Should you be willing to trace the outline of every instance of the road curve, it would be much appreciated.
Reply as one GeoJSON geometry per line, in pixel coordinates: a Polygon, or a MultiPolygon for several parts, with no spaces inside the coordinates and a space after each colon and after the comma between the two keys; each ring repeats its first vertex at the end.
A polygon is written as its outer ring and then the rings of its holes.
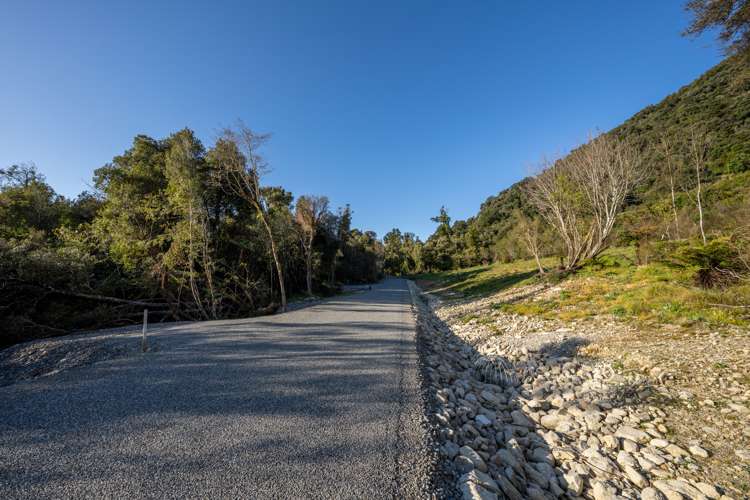
{"type": "Polygon", "coordinates": [[[0,498],[414,498],[423,496],[428,472],[424,457],[414,327],[406,281],[391,278],[367,291],[339,297],[307,308],[270,317],[168,325],[152,331],[153,352],[128,356],[0,388],[0,498]]]}

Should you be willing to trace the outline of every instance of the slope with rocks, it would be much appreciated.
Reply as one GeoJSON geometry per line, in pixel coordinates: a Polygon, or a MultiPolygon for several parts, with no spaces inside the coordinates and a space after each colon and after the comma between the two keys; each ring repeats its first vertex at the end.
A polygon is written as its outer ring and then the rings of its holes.
{"type": "MultiPolygon", "coordinates": [[[[623,340],[636,334],[631,326],[598,320],[573,324],[505,313],[491,306],[516,296],[543,293],[539,286],[529,285],[483,298],[442,300],[433,294],[422,294],[415,288],[420,334],[428,348],[427,375],[438,404],[432,419],[442,442],[443,459],[452,470],[465,498],[587,498],[595,500],[621,498],[747,498],[750,474],[748,389],[735,377],[699,392],[677,368],[626,369],[616,353],[622,354],[623,340]],[[708,420],[699,408],[716,410],[722,421],[708,420]],[[713,390],[730,398],[711,394],[718,409],[703,403],[713,390]],[[468,314],[475,319],[464,321],[468,314]]],[[[750,344],[747,337],[732,339],[740,353],[750,344]]],[[[709,335],[705,344],[723,344],[709,335]]],[[[669,351],[668,342],[662,342],[659,349],[669,351]]],[[[729,346],[725,342],[716,352],[729,346]]]]}

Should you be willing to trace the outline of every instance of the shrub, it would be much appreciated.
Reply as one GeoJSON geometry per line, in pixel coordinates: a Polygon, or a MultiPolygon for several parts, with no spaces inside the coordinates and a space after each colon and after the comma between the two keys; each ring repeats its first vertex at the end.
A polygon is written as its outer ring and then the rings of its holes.
{"type": "Polygon", "coordinates": [[[697,243],[680,247],[675,253],[675,258],[687,265],[696,266],[695,283],[703,288],[725,287],[746,279],[750,276],[750,263],[747,259],[747,249],[750,242],[744,235],[736,234],[735,235],[718,237],[708,241],[705,245],[697,243]]]}

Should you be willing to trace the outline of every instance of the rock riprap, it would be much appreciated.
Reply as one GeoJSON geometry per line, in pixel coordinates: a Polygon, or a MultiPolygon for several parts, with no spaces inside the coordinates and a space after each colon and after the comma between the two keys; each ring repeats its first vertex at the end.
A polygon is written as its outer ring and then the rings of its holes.
{"type": "Polygon", "coordinates": [[[569,346],[560,346],[566,339],[557,338],[549,345],[540,344],[532,347],[514,342],[503,344],[503,335],[496,335],[490,342],[485,335],[480,342],[457,334],[434,314],[429,298],[412,285],[421,340],[427,347],[424,359],[427,381],[435,397],[433,421],[441,444],[440,450],[444,460],[452,464],[458,489],[465,499],[533,499],[582,498],[598,500],[613,499],[731,499],[719,486],[686,478],[683,471],[699,469],[701,461],[710,456],[710,446],[701,444],[682,445],[670,441],[669,429],[664,425],[665,411],[657,406],[635,402],[648,395],[648,388],[641,379],[621,376],[605,363],[569,355],[569,346]]]}

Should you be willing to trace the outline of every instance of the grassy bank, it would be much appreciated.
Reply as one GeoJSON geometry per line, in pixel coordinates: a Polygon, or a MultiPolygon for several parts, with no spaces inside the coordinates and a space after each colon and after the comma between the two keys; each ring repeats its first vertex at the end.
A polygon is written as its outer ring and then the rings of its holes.
{"type": "MultiPolygon", "coordinates": [[[[637,265],[633,248],[616,248],[609,250],[594,262],[590,262],[576,273],[560,279],[538,276],[535,261],[518,261],[444,272],[422,274],[415,277],[423,286],[443,296],[482,297],[530,284],[545,284],[548,288],[543,292],[530,297],[512,301],[499,301],[493,306],[509,312],[568,320],[581,319],[601,315],[609,315],[621,320],[655,324],[698,325],[714,327],[733,325],[750,326],[750,286],[746,284],[720,289],[704,290],[694,285],[695,268],[657,263],[637,265]]],[[[542,263],[550,269],[555,265],[554,259],[547,259],[542,263]]]]}

